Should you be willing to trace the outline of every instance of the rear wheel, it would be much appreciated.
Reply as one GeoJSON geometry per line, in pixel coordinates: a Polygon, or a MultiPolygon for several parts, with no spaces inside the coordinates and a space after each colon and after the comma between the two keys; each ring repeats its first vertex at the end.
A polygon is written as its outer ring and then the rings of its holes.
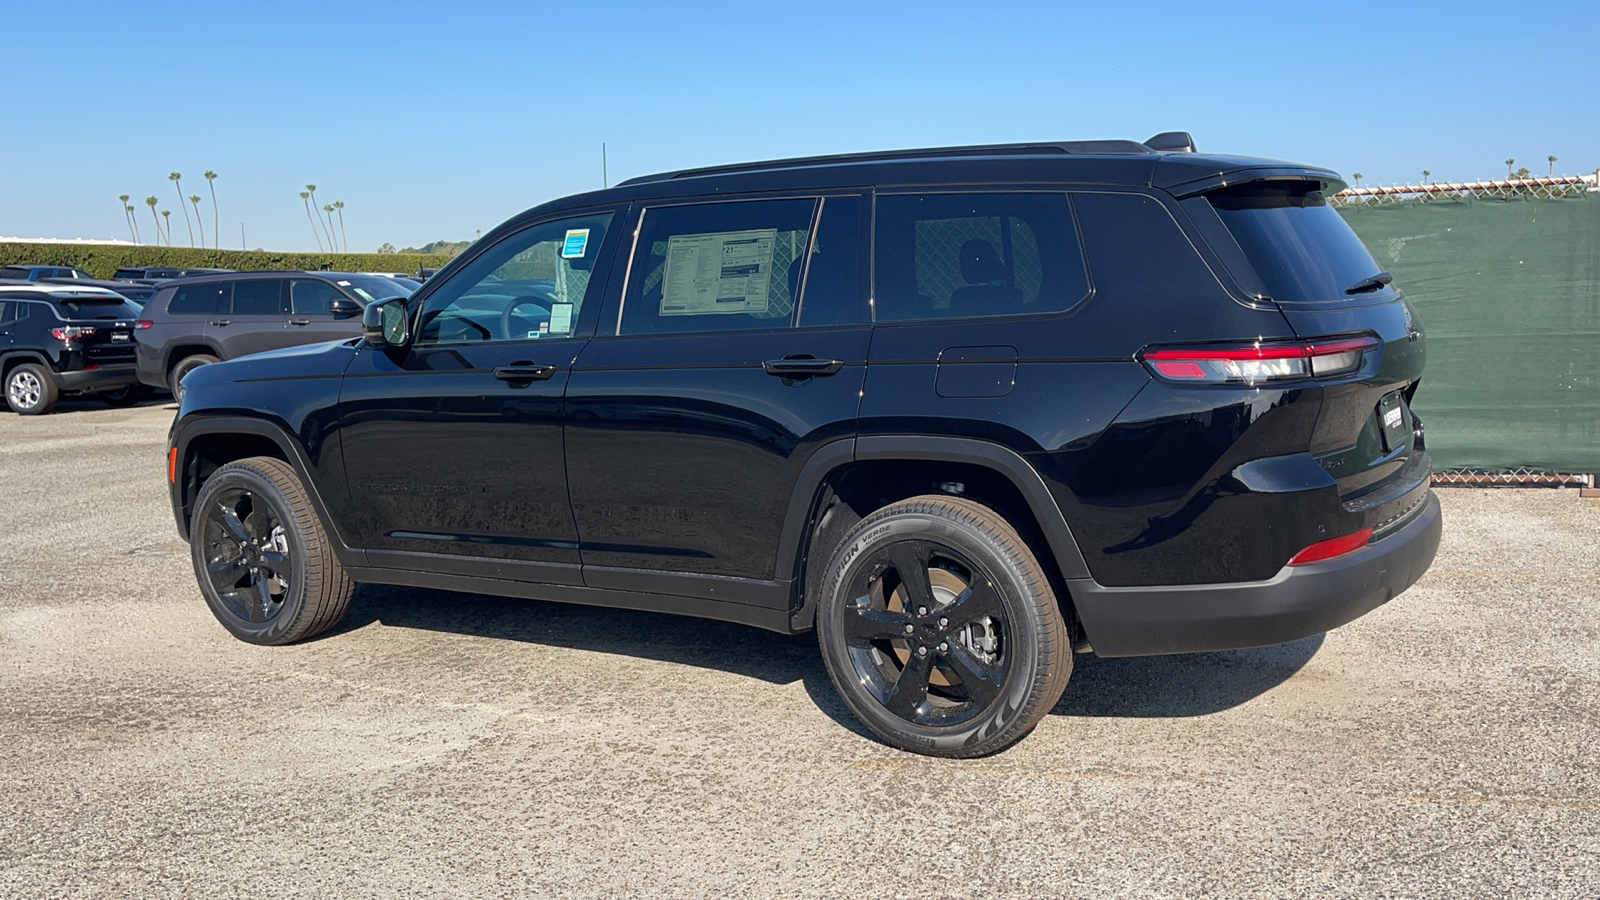
{"type": "Polygon", "coordinates": [[[836,550],[826,570],[817,621],[818,639],[833,683],[857,717],[887,743],[914,752],[947,757],[983,756],[1005,749],[1029,733],[1060,698],[1072,670],[1072,649],[1060,609],[1042,568],[1018,533],[995,511],[966,499],[923,495],[893,504],[861,520],[836,550]]]}
{"type": "Polygon", "coordinates": [[[20,415],[36,415],[48,413],[54,406],[58,398],[58,391],[48,372],[44,367],[34,363],[24,363],[14,367],[5,377],[5,393],[7,402],[11,409],[20,415]]]}
{"type": "Polygon", "coordinates": [[[228,464],[215,471],[201,489],[190,526],[191,557],[201,591],[218,621],[238,639],[255,644],[282,645],[309,638],[328,629],[343,617],[354,592],[354,584],[340,564],[304,488],[291,466],[278,459],[256,457],[228,464]]]}
{"type": "Polygon", "coordinates": [[[217,357],[207,354],[194,354],[184,358],[174,365],[169,375],[169,386],[176,401],[181,404],[184,392],[181,382],[183,377],[198,367],[220,361],[217,357]]]}
{"type": "Polygon", "coordinates": [[[143,385],[129,385],[115,390],[102,392],[97,395],[102,401],[113,407],[125,407],[134,405],[150,396],[150,389],[143,385]]]}

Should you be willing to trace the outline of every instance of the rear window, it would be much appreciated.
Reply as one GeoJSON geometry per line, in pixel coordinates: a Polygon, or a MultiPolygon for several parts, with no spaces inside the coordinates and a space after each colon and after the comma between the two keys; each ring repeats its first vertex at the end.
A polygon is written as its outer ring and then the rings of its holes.
{"type": "Polygon", "coordinates": [[[1043,313],[1067,309],[1088,295],[1088,280],[1068,198],[1064,193],[996,193],[992,194],[929,194],[880,196],[877,205],[876,247],[877,321],[1043,313]]]}
{"type": "Polygon", "coordinates": [[[1349,295],[1346,291],[1381,271],[1378,264],[1342,217],[1327,202],[1317,183],[1305,182],[1287,185],[1252,184],[1216,191],[1206,196],[1262,280],[1269,297],[1281,302],[1301,302],[1344,299],[1364,294],[1349,295]]]}
{"type": "Polygon", "coordinates": [[[141,313],[140,308],[121,297],[111,298],[101,298],[97,297],[92,299],[58,300],[53,301],[62,316],[71,320],[105,320],[112,321],[138,318],[141,313]]]}
{"type": "Polygon", "coordinates": [[[167,312],[171,314],[210,315],[215,314],[221,309],[225,309],[231,300],[231,285],[226,283],[197,283],[178,287],[167,307],[167,312]]]}

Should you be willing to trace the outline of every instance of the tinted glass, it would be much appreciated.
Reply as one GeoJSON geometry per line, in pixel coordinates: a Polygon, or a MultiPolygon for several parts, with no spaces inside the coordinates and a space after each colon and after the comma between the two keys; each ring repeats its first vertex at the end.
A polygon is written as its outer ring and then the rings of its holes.
{"type": "Polygon", "coordinates": [[[17,304],[7,301],[0,301],[0,329],[7,329],[16,322],[16,318],[15,312],[17,304]]]}
{"type": "Polygon", "coordinates": [[[332,285],[324,281],[313,279],[293,279],[291,283],[291,310],[296,315],[329,314],[329,303],[344,296],[332,285]]]}
{"type": "Polygon", "coordinates": [[[866,287],[861,259],[861,218],[865,203],[860,197],[833,197],[824,199],[817,232],[812,245],[804,280],[800,319],[800,326],[848,324],[870,321],[870,312],[866,303],[866,287]]]}
{"type": "Polygon", "coordinates": [[[876,254],[876,316],[879,321],[1037,313],[1068,309],[1088,294],[1088,280],[1068,198],[1062,193],[998,193],[994,194],[937,194],[886,196],[878,198],[876,254]]]}
{"type": "Polygon", "coordinates": [[[621,324],[622,334],[698,332],[788,327],[792,321],[803,261],[816,202],[808,199],[703,204],[646,210],[629,277],[621,324]]]}
{"type": "Polygon", "coordinates": [[[415,284],[396,279],[377,276],[351,276],[340,279],[340,283],[356,294],[363,301],[368,303],[387,298],[408,296],[415,289],[415,284]]]}
{"type": "Polygon", "coordinates": [[[282,314],[284,310],[283,301],[283,280],[252,280],[234,282],[233,287],[232,313],[236,315],[269,316],[282,314]]]}
{"type": "Polygon", "coordinates": [[[64,318],[71,319],[117,320],[136,319],[141,315],[141,308],[118,296],[114,299],[104,299],[64,301],[55,301],[55,305],[64,318]]]}
{"type": "Polygon", "coordinates": [[[1352,298],[1346,290],[1380,272],[1380,267],[1342,217],[1329,205],[1315,183],[1269,186],[1247,185],[1206,195],[1258,274],[1269,296],[1278,301],[1294,302],[1352,298]]]}
{"type": "Polygon", "coordinates": [[[167,307],[167,313],[177,315],[214,315],[221,309],[226,308],[230,293],[228,283],[200,283],[181,286],[177,288],[167,307]]]}
{"type": "Polygon", "coordinates": [[[417,343],[511,341],[566,338],[573,333],[583,308],[596,303],[605,279],[593,277],[612,216],[608,213],[544,223],[510,235],[473,260],[427,297],[419,323],[417,343]]]}
{"type": "Polygon", "coordinates": [[[28,280],[29,270],[24,268],[7,266],[9,267],[0,268],[0,278],[20,280],[28,280]]]}

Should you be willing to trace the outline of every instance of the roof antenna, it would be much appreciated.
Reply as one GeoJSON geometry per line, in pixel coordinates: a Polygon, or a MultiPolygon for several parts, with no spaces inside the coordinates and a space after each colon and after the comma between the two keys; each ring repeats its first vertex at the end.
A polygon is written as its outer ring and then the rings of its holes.
{"type": "Polygon", "coordinates": [[[1143,142],[1150,150],[1159,152],[1196,153],[1194,142],[1189,133],[1180,131],[1159,133],[1143,142]]]}

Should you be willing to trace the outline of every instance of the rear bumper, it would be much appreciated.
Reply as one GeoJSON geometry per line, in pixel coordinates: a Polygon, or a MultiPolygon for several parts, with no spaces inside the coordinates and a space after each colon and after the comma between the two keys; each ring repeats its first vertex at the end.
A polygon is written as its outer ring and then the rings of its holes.
{"type": "Polygon", "coordinates": [[[1230,650],[1288,642],[1324,632],[1347,623],[1388,602],[1416,582],[1432,563],[1442,536],[1440,502],[1431,490],[1413,519],[1360,550],[1324,562],[1283,569],[1271,579],[1262,582],[1148,587],[1103,587],[1089,578],[1068,582],[1084,631],[1098,656],[1119,657],[1230,650]]]}
{"type": "Polygon", "coordinates": [[[113,390],[139,383],[135,366],[131,364],[108,365],[89,370],[77,370],[51,374],[58,390],[67,391],[94,391],[113,390]]]}

